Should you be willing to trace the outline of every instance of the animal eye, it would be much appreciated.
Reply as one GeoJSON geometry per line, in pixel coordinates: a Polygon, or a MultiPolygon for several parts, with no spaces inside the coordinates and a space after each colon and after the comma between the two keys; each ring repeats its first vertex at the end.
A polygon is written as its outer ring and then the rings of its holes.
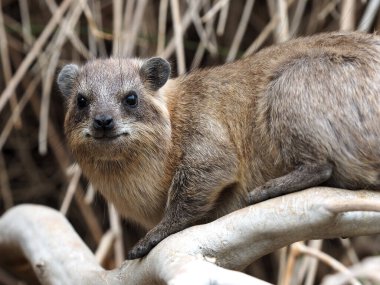
{"type": "Polygon", "coordinates": [[[77,105],[79,109],[82,109],[88,106],[88,101],[84,95],[82,93],[78,93],[77,100],[77,105]]]}
{"type": "Polygon", "coordinates": [[[126,95],[123,100],[123,104],[127,106],[132,107],[132,108],[137,107],[138,103],[138,96],[135,91],[129,91],[126,95]]]}

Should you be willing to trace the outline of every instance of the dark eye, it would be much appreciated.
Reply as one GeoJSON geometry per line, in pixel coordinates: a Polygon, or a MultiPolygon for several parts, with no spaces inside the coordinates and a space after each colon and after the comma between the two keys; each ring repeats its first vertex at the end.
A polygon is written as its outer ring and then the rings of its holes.
{"type": "Polygon", "coordinates": [[[123,104],[127,106],[132,107],[132,108],[137,107],[138,103],[138,96],[135,91],[129,91],[126,95],[123,100],[123,104]]]}
{"type": "Polygon", "coordinates": [[[79,93],[78,92],[77,101],[77,105],[79,109],[82,109],[88,106],[88,101],[83,94],[79,93]]]}

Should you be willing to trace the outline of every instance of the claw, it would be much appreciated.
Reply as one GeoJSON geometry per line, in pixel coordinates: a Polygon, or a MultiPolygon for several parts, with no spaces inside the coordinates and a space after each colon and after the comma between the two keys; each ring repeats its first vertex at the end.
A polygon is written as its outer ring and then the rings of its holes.
{"type": "Polygon", "coordinates": [[[146,236],[137,243],[129,252],[127,256],[127,259],[134,259],[141,258],[148,254],[150,251],[152,249],[159,243],[169,235],[173,233],[167,230],[167,226],[160,225],[158,226],[157,226],[149,232],[148,232],[146,236]]]}
{"type": "Polygon", "coordinates": [[[131,260],[132,259],[136,259],[141,258],[147,255],[153,247],[154,247],[158,244],[160,240],[156,238],[153,238],[153,239],[145,241],[145,239],[142,240],[130,250],[127,256],[127,259],[131,260]]]}
{"type": "Polygon", "coordinates": [[[127,259],[130,260],[141,258],[145,256],[146,255],[141,252],[143,250],[140,248],[133,248],[127,255],[127,259]]]}

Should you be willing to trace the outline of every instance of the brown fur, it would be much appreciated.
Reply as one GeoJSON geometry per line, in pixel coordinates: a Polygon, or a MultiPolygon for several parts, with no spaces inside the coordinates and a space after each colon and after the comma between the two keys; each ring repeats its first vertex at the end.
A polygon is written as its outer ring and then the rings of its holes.
{"type": "Polygon", "coordinates": [[[141,257],[165,237],[198,222],[211,220],[252,203],[323,183],[352,189],[363,188],[376,188],[380,186],[380,125],[380,40],[379,36],[356,33],[333,33],[298,39],[265,49],[250,57],[214,68],[198,70],[169,81],[158,91],[153,90],[139,74],[144,61],[135,59],[108,59],[89,62],[71,77],[62,79],[60,86],[64,91],[69,81],[73,81],[67,101],[68,110],[66,115],[65,126],[68,143],[87,177],[102,194],[113,203],[122,215],[152,230],[130,253],[129,258],[141,257]],[[86,135],[94,117],[99,112],[110,112],[116,121],[116,130],[126,129],[129,134],[112,140],[100,141],[86,135]],[[120,102],[125,90],[136,89],[142,101],[133,113],[120,108],[120,102]],[[88,111],[78,112],[75,101],[77,91],[86,93],[91,99],[88,111]]]}

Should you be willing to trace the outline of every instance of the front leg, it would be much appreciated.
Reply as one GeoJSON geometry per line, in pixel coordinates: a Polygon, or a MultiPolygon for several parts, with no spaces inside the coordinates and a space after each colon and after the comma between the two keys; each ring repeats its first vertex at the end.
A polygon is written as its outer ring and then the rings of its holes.
{"type": "Polygon", "coordinates": [[[163,239],[172,234],[180,231],[206,218],[208,213],[215,207],[215,203],[218,198],[220,193],[225,187],[234,182],[236,171],[236,165],[234,157],[228,156],[223,159],[219,157],[215,157],[198,162],[194,162],[182,165],[177,170],[173,179],[169,194],[167,206],[163,219],[158,225],[148,232],[146,236],[136,244],[128,254],[127,259],[133,259],[140,258],[144,256],[163,239]]]}

